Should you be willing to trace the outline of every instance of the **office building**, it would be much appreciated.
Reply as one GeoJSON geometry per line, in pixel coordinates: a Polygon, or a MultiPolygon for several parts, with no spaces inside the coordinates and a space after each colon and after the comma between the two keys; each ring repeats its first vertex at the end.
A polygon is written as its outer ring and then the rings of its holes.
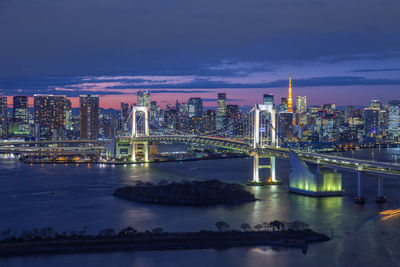
{"type": "Polygon", "coordinates": [[[13,120],[15,123],[22,124],[28,124],[29,122],[28,100],[28,96],[14,96],[13,99],[13,120]]]}
{"type": "Polygon", "coordinates": [[[0,136],[1,138],[5,138],[7,136],[8,132],[8,110],[7,101],[7,97],[0,97],[0,136]]]}
{"type": "Polygon", "coordinates": [[[80,98],[80,139],[97,140],[99,133],[99,96],[95,95],[81,95],[80,98]]]}
{"type": "Polygon", "coordinates": [[[151,94],[149,90],[145,91],[140,91],[140,89],[137,93],[137,106],[142,107],[147,107],[149,110],[151,106],[151,94]]]}
{"type": "Polygon", "coordinates": [[[227,110],[226,103],[226,94],[224,93],[218,93],[217,113],[216,124],[216,128],[218,129],[222,129],[225,127],[226,121],[226,114],[227,110]]]}
{"type": "Polygon", "coordinates": [[[389,101],[389,105],[388,122],[388,134],[391,136],[396,138],[400,136],[400,100],[391,100],[393,101],[389,101]]]}
{"type": "Polygon", "coordinates": [[[296,107],[296,112],[299,113],[303,113],[307,112],[307,105],[306,96],[297,96],[296,107]]]}
{"type": "Polygon", "coordinates": [[[188,112],[189,118],[193,118],[193,117],[197,118],[201,118],[202,116],[203,110],[203,106],[202,99],[198,97],[193,97],[195,98],[190,98],[188,104],[188,112]]]}
{"type": "Polygon", "coordinates": [[[36,133],[36,137],[40,139],[58,139],[62,138],[62,133],[65,128],[66,122],[66,103],[67,101],[65,95],[46,95],[34,95],[34,118],[36,133]]]}

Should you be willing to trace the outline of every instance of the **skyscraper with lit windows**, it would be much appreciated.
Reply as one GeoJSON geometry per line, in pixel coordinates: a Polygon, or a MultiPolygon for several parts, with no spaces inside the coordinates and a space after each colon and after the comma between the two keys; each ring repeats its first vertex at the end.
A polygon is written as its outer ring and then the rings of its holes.
{"type": "Polygon", "coordinates": [[[80,139],[95,140],[98,138],[99,132],[99,95],[81,95],[80,98],[80,139]]]}

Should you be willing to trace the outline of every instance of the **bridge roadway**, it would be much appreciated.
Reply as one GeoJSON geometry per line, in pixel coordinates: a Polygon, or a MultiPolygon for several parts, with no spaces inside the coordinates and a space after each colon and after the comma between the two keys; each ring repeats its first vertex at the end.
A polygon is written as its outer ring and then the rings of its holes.
{"type": "MultiPolygon", "coordinates": [[[[361,167],[363,173],[376,176],[395,176],[400,177],[400,164],[372,161],[342,157],[317,153],[295,150],[299,157],[303,160],[313,164],[318,164],[337,169],[348,171],[359,172],[361,167]]],[[[136,137],[132,139],[139,142],[143,141],[156,142],[160,142],[171,141],[187,143],[196,143],[222,147],[245,152],[252,154],[257,153],[264,156],[287,157],[291,156],[288,148],[270,147],[254,148],[251,143],[238,139],[223,138],[210,136],[201,136],[191,135],[187,136],[177,135],[172,135],[170,136],[148,136],[136,137]]]]}
{"type": "MultiPolygon", "coordinates": [[[[290,157],[289,148],[270,147],[254,148],[252,144],[241,139],[224,138],[212,136],[184,135],[167,135],[155,136],[123,137],[119,139],[140,142],[170,142],[193,143],[220,147],[245,152],[251,155],[256,153],[263,156],[290,157]]],[[[98,153],[105,150],[106,146],[111,140],[69,140],[67,141],[39,141],[17,142],[0,142],[0,153],[29,153],[36,154],[40,153],[47,154],[69,154],[67,155],[98,153]],[[37,147],[37,145],[56,145],[53,147],[37,147]],[[75,144],[78,145],[84,144],[89,146],[70,146],[75,144]],[[90,146],[95,144],[99,146],[90,146]],[[63,145],[61,148],[57,145],[63,145]],[[34,147],[29,145],[35,145],[34,147]]],[[[372,175],[387,176],[400,176],[400,164],[363,160],[309,152],[294,150],[302,160],[315,164],[348,171],[360,171],[360,167],[364,173],[372,175]]]]}

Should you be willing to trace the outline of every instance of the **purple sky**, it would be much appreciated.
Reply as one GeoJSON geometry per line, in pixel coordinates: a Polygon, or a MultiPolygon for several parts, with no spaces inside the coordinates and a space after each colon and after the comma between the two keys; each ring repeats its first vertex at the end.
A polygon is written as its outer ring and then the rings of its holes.
{"type": "Polygon", "coordinates": [[[135,92],[139,89],[151,89],[153,99],[164,105],[177,99],[184,101],[193,96],[203,97],[207,106],[215,106],[216,92],[226,92],[232,104],[251,105],[262,100],[262,93],[274,93],[278,103],[280,98],[287,94],[288,76],[292,74],[294,95],[306,95],[310,105],[333,102],[339,105],[367,105],[370,99],[380,99],[384,103],[391,99],[400,99],[400,22],[398,18],[399,0],[338,0],[334,1],[306,0],[152,0],[142,1],[120,0],[2,0],[0,4],[0,95],[10,96],[19,94],[31,96],[36,93],[64,94],[74,98],[80,94],[96,93],[102,95],[101,106],[118,108],[121,100],[136,102],[135,92]]]}

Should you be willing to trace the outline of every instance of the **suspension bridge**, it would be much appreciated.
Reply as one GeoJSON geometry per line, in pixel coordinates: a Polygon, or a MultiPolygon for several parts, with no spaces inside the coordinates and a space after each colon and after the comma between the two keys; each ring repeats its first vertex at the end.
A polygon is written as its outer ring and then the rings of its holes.
{"type": "MultiPolygon", "coordinates": [[[[117,141],[125,144],[120,148],[117,143],[116,149],[124,149],[129,151],[131,162],[149,162],[149,144],[158,144],[168,142],[191,144],[218,147],[245,153],[253,158],[253,176],[248,185],[275,185],[280,183],[276,176],[276,158],[289,158],[291,166],[289,191],[297,193],[319,196],[340,195],[342,192],[340,170],[355,172],[358,180],[356,202],[360,203],[364,201],[362,188],[364,177],[375,177],[378,183],[377,201],[386,201],[383,192],[383,177],[400,177],[400,164],[363,160],[319,153],[305,149],[301,146],[292,149],[286,142],[281,133],[281,125],[277,127],[276,113],[272,105],[265,105],[256,104],[253,108],[236,120],[221,128],[208,131],[198,132],[178,130],[161,121],[152,121],[147,107],[133,107],[128,119],[131,123],[130,135],[117,137],[117,141]],[[268,171],[259,172],[263,169],[270,169],[268,171]],[[328,168],[332,172],[325,172],[328,168]]],[[[105,153],[106,146],[114,140],[73,140],[69,141],[42,141],[20,142],[0,142],[0,153],[10,153],[51,155],[55,154],[68,155],[80,154],[85,155],[105,153]]]]}
{"type": "Polygon", "coordinates": [[[291,169],[289,190],[296,193],[320,196],[341,195],[342,191],[341,184],[341,176],[337,170],[351,171],[357,173],[357,195],[355,199],[356,203],[363,203],[364,199],[362,190],[363,180],[366,176],[375,177],[378,183],[377,201],[382,203],[386,200],[383,194],[383,177],[400,177],[400,164],[363,160],[332,155],[328,155],[305,150],[300,146],[292,150],[278,131],[275,111],[271,105],[256,105],[240,119],[222,128],[200,134],[194,134],[189,132],[177,131],[166,125],[158,125],[149,119],[147,107],[133,107],[131,118],[132,122],[131,135],[120,139],[130,140],[131,148],[131,159],[134,163],[137,159],[137,152],[144,156],[144,161],[148,163],[148,143],[156,144],[166,142],[171,142],[220,147],[236,151],[244,152],[253,157],[253,177],[248,185],[270,185],[281,184],[276,175],[276,158],[290,158],[291,169]],[[260,176],[260,169],[269,169],[269,177],[260,176]],[[143,125],[144,131],[140,132],[138,128],[138,121],[144,117],[143,125]],[[240,134],[232,137],[230,129],[236,129],[240,134]],[[261,165],[261,159],[267,159],[268,164],[261,165]],[[322,169],[330,168],[332,172],[325,173],[322,169]],[[138,120],[137,112],[143,113],[138,120]],[[150,128],[156,129],[150,135],[150,128]],[[326,181],[327,176],[330,181],[326,181]]]}

